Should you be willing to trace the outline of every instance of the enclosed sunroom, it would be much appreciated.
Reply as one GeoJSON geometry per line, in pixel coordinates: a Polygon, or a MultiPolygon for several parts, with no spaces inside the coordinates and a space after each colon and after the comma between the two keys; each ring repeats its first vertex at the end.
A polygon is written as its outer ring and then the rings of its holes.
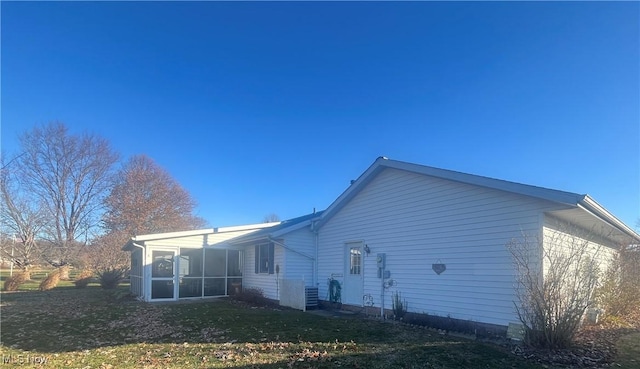
{"type": "Polygon", "coordinates": [[[133,237],[122,249],[131,252],[131,269],[130,274],[131,292],[140,299],[146,301],[171,301],[181,299],[189,299],[215,297],[232,295],[242,290],[245,257],[243,248],[232,245],[227,241],[263,228],[276,225],[279,223],[266,223],[253,225],[145,235],[133,237]]]}

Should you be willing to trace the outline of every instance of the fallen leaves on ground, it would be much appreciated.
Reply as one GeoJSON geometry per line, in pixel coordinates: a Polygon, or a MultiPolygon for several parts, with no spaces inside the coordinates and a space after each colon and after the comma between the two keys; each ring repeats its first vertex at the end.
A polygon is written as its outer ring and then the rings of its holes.
{"type": "Polygon", "coordinates": [[[531,361],[537,362],[549,366],[558,366],[574,368],[603,368],[613,366],[617,353],[617,343],[622,336],[636,332],[640,332],[640,308],[625,319],[606,319],[598,325],[586,325],[579,331],[573,348],[561,350],[541,350],[527,347],[517,346],[513,347],[512,352],[531,361]]]}

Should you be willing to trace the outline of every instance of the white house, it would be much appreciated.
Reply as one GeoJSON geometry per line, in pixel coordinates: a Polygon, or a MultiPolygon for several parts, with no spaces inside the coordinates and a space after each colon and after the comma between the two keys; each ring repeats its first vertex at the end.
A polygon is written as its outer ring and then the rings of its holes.
{"type": "MultiPolygon", "coordinates": [[[[397,289],[407,301],[410,311],[504,326],[518,321],[514,309],[514,270],[511,255],[506,246],[512,240],[527,235],[553,242],[562,238],[553,236],[568,230],[585,229],[576,236],[591,235],[593,245],[602,245],[600,256],[605,259],[622,243],[640,239],[639,235],[616,218],[587,195],[581,195],[413,164],[379,158],[336,200],[330,205],[314,225],[318,236],[318,276],[332,276],[342,281],[342,303],[358,306],[367,303],[390,308],[390,294],[397,289]],[[395,284],[384,290],[378,275],[377,254],[385,254],[385,266],[395,284]],[[568,222],[575,227],[558,227],[568,222]]],[[[326,296],[328,287],[326,283],[319,283],[319,296],[326,296]]]]}
{"type": "Polygon", "coordinates": [[[124,248],[133,252],[132,290],[146,301],[227,295],[236,290],[237,286],[262,288],[266,296],[289,306],[304,308],[304,292],[317,286],[319,300],[328,300],[338,285],[342,304],[353,307],[391,308],[391,293],[399,290],[412,311],[501,326],[517,321],[514,309],[514,271],[511,256],[506,246],[510,241],[528,235],[550,243],[560,239],[559,235],[587,237],[589,242],[600,249],[599,256],[605,262],[621,243],[640,242],[640,236],[588,196],[543,188],[387,159],[380,157],[324,211],[279,223],[134,237],[124,248]],[[159,276],[156,264],[165,259],[178,261],[169,266],[165,276],[159,276]],[[204,266],[184,268],[193,259],[204,266]],[[166,285],[163,295],[153,288],[166,285]],[[381,275],[379,266],[384,266],[388,276],[381,275]],[[203,287],[189,290],[186,286],[198,284],[203,287]],[[573,230],[586,231],[572,235],[573,230]]]}

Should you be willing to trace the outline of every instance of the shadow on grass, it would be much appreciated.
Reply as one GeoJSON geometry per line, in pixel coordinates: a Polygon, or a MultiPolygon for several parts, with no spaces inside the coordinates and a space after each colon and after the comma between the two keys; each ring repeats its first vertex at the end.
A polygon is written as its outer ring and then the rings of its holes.
{"type": "Polygon", "coordinates": [[[458,338],[443,336],[431,331],[390,323],[384,323],[355,316],[325,317],[288,309],[249,308],[224,299],[214,299],[165,304],[152,304],[131,300],[124,301],[117,299],[127,287],[122,287],[112,292],[92,286],[85,289],[70,287],[60,287],[47,292],[29,291],[2,294],[2,346],[15,350],[46,353],[99,352],[105,350],[119,350],[121,356],[143,358],[162,367],[167,354],[186,359],[201,354],[216,364],[211,367],[264,368],[297,367],[452,367],[486,367],[493,368],[526,367],[536,368],[507,353],[503,348],[458,338]]]}

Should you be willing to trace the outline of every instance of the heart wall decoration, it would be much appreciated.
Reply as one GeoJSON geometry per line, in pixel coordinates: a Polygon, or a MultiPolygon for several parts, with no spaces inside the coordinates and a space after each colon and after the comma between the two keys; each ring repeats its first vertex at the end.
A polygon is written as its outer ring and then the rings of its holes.
{"type": "Polygon", "coordinates": [[[432,264],[432,268],[436,274],[440,275],[442,273],[446,270],[446,264],[442,263],[434,263],[436,264],[432,264]]]}

